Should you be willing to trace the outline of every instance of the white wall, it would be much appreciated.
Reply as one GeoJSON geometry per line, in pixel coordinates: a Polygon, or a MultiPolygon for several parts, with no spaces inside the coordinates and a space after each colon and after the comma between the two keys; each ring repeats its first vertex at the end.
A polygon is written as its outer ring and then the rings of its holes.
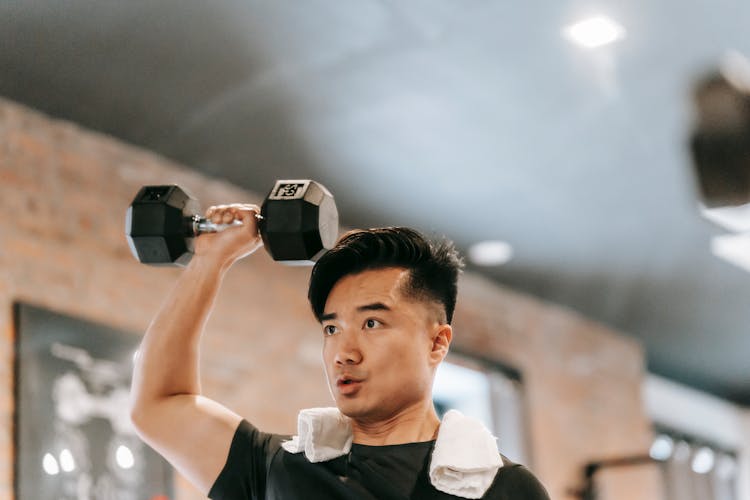
{"type": "Polygon", "coordinates": [[[650,374],[644,384],[644,397],[647,412],[654,422],[715,443],[723,447],[737,451],[739,455],[739,473],[738,496],[739,500],[750,500],[750,409],[741,407],[716,397],[650,374]]]}

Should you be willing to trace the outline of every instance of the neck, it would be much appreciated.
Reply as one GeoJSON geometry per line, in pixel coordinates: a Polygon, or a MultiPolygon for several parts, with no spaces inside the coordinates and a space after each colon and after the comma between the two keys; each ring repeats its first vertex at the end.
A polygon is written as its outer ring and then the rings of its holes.
{"type": "Polygon", "coordinates": [[[440,423],[431,400],[421,401],[396,413],[384,419],[373,421],[352,418],[353,442],[358,444],[378,446],[428,441],[436,438],[440,423]]]}

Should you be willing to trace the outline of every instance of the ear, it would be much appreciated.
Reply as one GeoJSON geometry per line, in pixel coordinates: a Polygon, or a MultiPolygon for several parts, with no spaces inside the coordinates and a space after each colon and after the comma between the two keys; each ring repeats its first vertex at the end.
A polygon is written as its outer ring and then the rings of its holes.
{"type": "Polygon", "coordinates": [[[430,354],[430,360],[435,367],[442,361],[448,353],[452,337],[452,327],[447,324],[440,324],[435,327],[432,338],[432,348],[430,354]]]}

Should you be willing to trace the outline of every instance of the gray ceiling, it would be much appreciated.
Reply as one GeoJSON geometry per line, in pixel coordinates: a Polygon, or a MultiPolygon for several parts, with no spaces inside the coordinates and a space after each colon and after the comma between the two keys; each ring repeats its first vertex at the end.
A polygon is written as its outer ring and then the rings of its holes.
{"type": "Polygon", "coordinates": [[[750,275],[710,255],[709,239],[720,232],[699,217],[686,147],[690,121],[690,84],[730,48],[750,55],[750,3],[743,0],[594,2],[548,0],[535,3],[439,0],[389,1],[109,1],[5,1],[0,4],[0,95],[110,134],[257,191],[266,191],[274,178],[313,177],[335,193],[344,224],[355,226],[406,224],[454,238],[462,248],[484,239],[503,239],[514,245],[515,258],[506,266],[479,270],[500,282],[572,308],[639,338],[647,347],[650,370],[750,405],[750,275]],[[628,36],[616,44],[588,52],[561,38],[561,27],[593,13],[607,14],[625,27],[628,36]]]}

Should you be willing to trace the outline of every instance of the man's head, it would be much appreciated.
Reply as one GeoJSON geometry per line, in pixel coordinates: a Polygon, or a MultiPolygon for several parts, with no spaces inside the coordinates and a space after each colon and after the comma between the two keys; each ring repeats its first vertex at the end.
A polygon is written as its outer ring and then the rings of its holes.
{"type": "Polygon", "coordinates": [[[342,277],[368,270],[395,267],[410,270],[403,292],[407,297],[417,300],[430,301],[441,304],[444,311],[446,323],[451,324],[456,300],[458,275],[464,264],[450,241],[430,242],[415,230],[402,227],[391,227],[366,230],[355,230],[344,235],[333,249],[324,254],[312,269],[308,297],[316,317],[320,322],[328,295],[334,286],[342,277]]]}
{"type": "Polygon", "coordinates": [[[447,352],[452,333],[450,325],[456,300],[457,280],[462,263],[451,242],[432,243],[413,230],[405,228],[385,228],[350,232],[316,263],[311,276],[309,297],[314,313],[323,326],[324,342],[323,355],[330,388],[340,409],[349,416],[365,420],[377,420],[386,418],[429,397],[435,369],[447,352]]]}

